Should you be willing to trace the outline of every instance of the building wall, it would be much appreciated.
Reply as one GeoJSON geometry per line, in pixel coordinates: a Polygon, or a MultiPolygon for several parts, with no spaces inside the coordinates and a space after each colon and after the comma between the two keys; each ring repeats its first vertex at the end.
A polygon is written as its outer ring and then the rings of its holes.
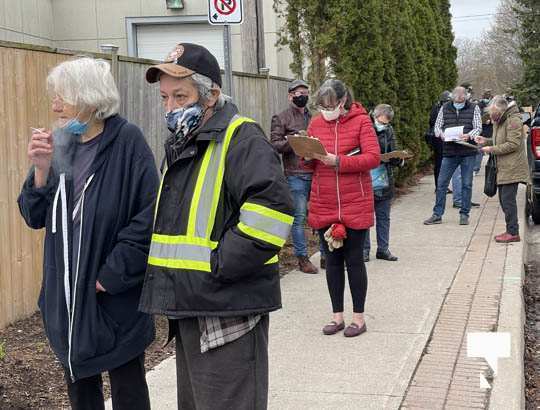
{"type": "Polygon", "coordinates": [[[0,0],[0,40],[34,44],[48,46],[54,46],[54,28],[53,19],[52,0],[0,0]]]}
{"type": "MultiPolygon", "coordinates": [[[[184,0],[184,9],[179,11],[167,10],[164,0],[0,0],[0,40],[22,42],[61,48],[98,52],[100,44],[111,43],[119,46],[119,54],[128,55],[128,43],[126,29],[126,17],[196,16],[207,16],[207,0],[184,0]]],[[[266,66],[271,68],[270,74],[286,77],[292,76],[288,66],[291,60],[289,49],[277,50],[275,46],[279,22],[274,13],[271,0],[263,0],[265,51],[266,66]]],[[[231,31],[232,35],[232,58],[233,70],[246,71],[242,58],[241,26],[233,26],[231,31]]],[[[244,0],[245,5],[256,0],[244,0]]]]}
{"type": "Polygon", "coordinates": [[[273,9],[273,1],[267,0],[263,0],[264,25],[265,39],[265,51],[266,65],[271,68],[271,74],[283,76],[289,78],[293,78],[294,76],[289,67],[293,58],[289,48],[287,47],[279,50],[276,44],[278,40],[278,34],[284,22],[277,16],[273,9]]]}

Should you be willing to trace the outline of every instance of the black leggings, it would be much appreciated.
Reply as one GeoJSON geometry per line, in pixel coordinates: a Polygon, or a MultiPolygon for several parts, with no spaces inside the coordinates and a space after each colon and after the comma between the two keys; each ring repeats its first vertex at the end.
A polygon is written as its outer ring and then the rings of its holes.
{"type": "Polygon", "coordinates": [[[363,257],[363,248],[366,234],[366,230],[356,230],[347,228],[347,237],[344,241],[344,246],[331,252],[329,251],[327,242],[324,238],[324,233],[329,228],[318,230],[323,245],[326,258],[326,275],[328,287],[332,304],[333,313],[344,312],[345,264],[347,267],[348,278],[353,302],[353,313],[363,313],[366,298],[368,281],[366,269],[363,257]]]}

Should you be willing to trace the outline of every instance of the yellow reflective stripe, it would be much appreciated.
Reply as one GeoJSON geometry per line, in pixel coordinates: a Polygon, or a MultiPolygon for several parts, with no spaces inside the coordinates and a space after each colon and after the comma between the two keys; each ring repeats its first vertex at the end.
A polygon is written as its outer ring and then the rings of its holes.
{"type": "Polygon", "coordinates": [[[190,210],[188,219],[187,236],[195,236],[195,230],[197,214],[197,211],[201,193],[206,176],[211,156],[214,150],[216,145],[215,141],[211,141],[205,153],[201,166],[197,179],[196,184],[192,198],[190,206],[190,210]]]}
{"type": "Polygon", "coordinates": [[[278,255],[275,255],[275,256],[271,258],[271,259],[266,262],[265,261],[265,265],[269,265],[272,264],[277,263],[279,262],[278,255]]]}
{"type": "Polygon", "coordinates": [[[191,237],[184,235],[172,235],[152,234],[152,242],[160,243],[165,244],[187,244],[192,245],[205,246],[214,249],[218,246],[218,242],[212,241],[202,238],[195,237],[191,237]]]}
{"type": "Polygon", "coordinates": [[[254,122],[253,120],[243,117],[239,117],[228,126],[224,139],[222,142],[222,150],[217,174],[214,183],[214,192],[210,209],[209,222],[207,228],[206,237],[210,238],[214,226],[221,189],[223,182],[226,159],[226,156],[233,136],[237,128],[245,122],[254,122]]]}
{"type": "Polygon", "coordinates": [[[152,257],[148,257],[148,263],[149,265],[168,268],[183,269],[195,270],[200,271],[211,272],[210,263],[208,262],[195,261],[174,259],[167,259],[152,257]]]}
{"type": "Polygon", "coordinates": [[[156,221],[159,203],[161,195],[163,185],[166,173],[168,169],[169,168],[165,167],[160,183],[157,197],[155,206],[154,219],[154,227],[156,221]]]}
{"type": "Polygon", "coordinates": [[[259,239],[272,244],[281,248],[285,243],[285,239],[275,236],[263,231],[250,227],[246,225],[241,222],[239,222],[237,226],[239,230],[247,235],[257,239],[259,239]]]}
{"type": "Polygon", "coordinates": [[[240,209],[245,209],[245,210],[254,212],[259,214],[279,221],[287,224],[292,225],[294,217],[286,214],[258,204],[249,202],[245,202],[240,209]]]}

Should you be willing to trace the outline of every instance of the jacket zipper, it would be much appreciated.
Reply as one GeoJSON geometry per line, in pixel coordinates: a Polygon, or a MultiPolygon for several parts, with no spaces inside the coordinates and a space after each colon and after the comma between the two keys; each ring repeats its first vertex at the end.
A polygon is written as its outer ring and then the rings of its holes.
{"type": "Polygon", "coordinates": [[[85,193],[88,187],[92,181],[95,174],[92,174],[86,181],[81,195],[79,213],[80,211],[80,220],[79,237],[77,253],[77,262],[74,279],[74,283],[72,312],[70,320],[69,350],[69,354],[70,374],[73,383],[75,379],[71,365],[71,353],[73,341],[73,333],[75,312],[77,292],[77,286],[79,274],[80,259],[81,251],[81,247],[83,230],[84,216],[84,207],[85,193]]]}
{"type": "Polygon", "coordinates": [[[66,184],[65,174],[63,172],[60,176],[59,187],[55,196],[55,200],[53,204],[53,224],[52,231],[56,234],[56,212],[58,204],[58,197],[60,197],[61,204],[62,222],[63,255],[64,267],[64,291],[68,316],[68,364],[71,381],[75,383],[75,378],[72,366],[71,356],[72,354],[73,331],[77,290],[81,245],[83,228],[84,202],[85,192],[94,177],[94,173],[89,177],[85,183],[81,197],[72,215],[72,220],[78,209],[81,213],[80,220],[79,240],[77,258],[77,264],[73,284],[74,293],[73,296],[73,303],[71,303],[71,294],[69,260],[68,219],[67,205],[66,184]]]}
{"type": "MultiPolygon", "coordinates": [[[[339,172],[338,167],[335,167],[336,179],[337,190],[338,210],[338,219],[341,223],[342,218],[341,217],[341,201],[340,197],[339,178],[339,172]]],[[[334,146],[335,150],[335,154],[337,157],[338,153],[338,135],[337,131],[339,122],[339,118],[337,121],[336,119],[335,132],[335,142],[334,146]]]]}

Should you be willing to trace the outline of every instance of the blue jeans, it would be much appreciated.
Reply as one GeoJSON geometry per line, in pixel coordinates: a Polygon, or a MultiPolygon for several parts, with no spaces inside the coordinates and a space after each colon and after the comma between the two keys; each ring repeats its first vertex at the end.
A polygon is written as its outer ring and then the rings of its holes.
{"type": "Polygon", "coordinates": [[[288,183],[292,196],[294,204],[294,219],[291,231],[295,255],[298,257],[303,256],[308,256],[305,232],[305,225],[307,212],[307,208],[311,187],[312,176],[309,174],[302,174],[304,175],[287,176],[288,183]]]}
{"type": "MultiPolygon", "coordinates": [[[[388,251],[389,245],[390,221],[390,217],[391,199],[384,200],[376,200],[375,203],[376,231],[377,241],[377,253],[384,253],[388,251]]],[[[366,239],[364,245],[364,254],[369,254],[370,250],[370,228],[366,232],[366,239]]]]}
{"type": "Polygon", "coordinates": [[[452,182],[453,199],[453,203],[456,204],[461,204],[462,198],[462,184],[461,171],[461,167],[458,167],[453,174],[451,182],[452,182]]]}
{"type": "Polygon", "coordinates": [[[444,157],[442,163],[437,187],[436,198],[436,203],[433,209],[433,214],[440,217],[444,214],[446,201],[446,194],[451,178],[458,167],[461,167],[461,175],[462,185],[461,183],[462,197],[460,214],[469,215],[471,206],[473,175],[475,156],[468,156],[464,157],[458,156],[453,156],[451,157],[444,157]]]}

